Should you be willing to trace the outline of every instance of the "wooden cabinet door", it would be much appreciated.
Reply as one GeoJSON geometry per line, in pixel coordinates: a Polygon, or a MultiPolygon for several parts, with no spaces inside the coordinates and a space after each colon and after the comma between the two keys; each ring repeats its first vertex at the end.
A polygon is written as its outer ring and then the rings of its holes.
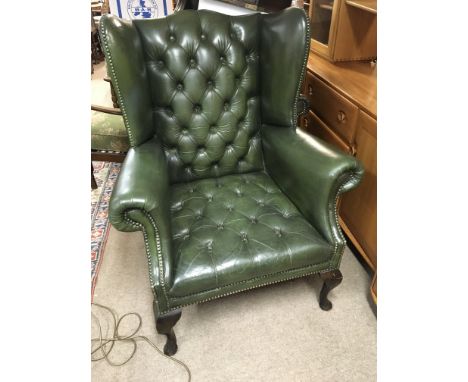
{"type": "Polygon", "coordinates": [[[377,125],[375,120],[363,112],[360,112],[357,130],[355,138],[355,144],[356,156],[362,163],[365,169],[365,173],[362,181],[357,188],[344,194],[341,202],[340,215],[343,221],[364,251],[364,257],[371,267],[375,270],[377,266],[377,125]]]}

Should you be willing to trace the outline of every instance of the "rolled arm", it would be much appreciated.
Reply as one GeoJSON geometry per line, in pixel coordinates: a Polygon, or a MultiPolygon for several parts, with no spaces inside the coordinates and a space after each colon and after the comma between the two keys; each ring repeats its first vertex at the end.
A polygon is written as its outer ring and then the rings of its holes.
{"type": "Polygon", "coordinates": [[[111,197],[109,209],[109,221],[120,231],[132,231],[143,230],[147,252],[150,262],[150,271],[152,286],[163,286],[171,281],[171,243],[169,178],[168,177],[166,160],[160,144],[154,138],[144,143],[130,149],[123,164],[118,180],[111,197]]]}
{"type": "Polygon", "coordinates": [[[262,138],[266,170],[282,190],[292,201],[306,218],[321,234],[326,239],[337,247],[344,246],[344,241],[337,221],[336,210],[337,199],[340,194],[353,188],[358,185],[363,175],[363,168],[356,158],[341,152],[317,138],[310,136],[303,132],[286,127],[263,125],[262,130],[262,138]]]}

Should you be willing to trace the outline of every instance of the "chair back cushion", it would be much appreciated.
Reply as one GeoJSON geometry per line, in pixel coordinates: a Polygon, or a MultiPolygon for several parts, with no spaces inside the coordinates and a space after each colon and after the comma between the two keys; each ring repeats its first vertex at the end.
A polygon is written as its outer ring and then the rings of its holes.
{"type": "Polygon", "coordinates": [[[172,181],[176,182],[260,170],[263,166],[260,138],[259,53],[259,14],[235,17],[208,11],[183,11],[162,19],[133,21],[140,35],[154,109],[154,125],[157,136],[163,141],[172,181]]]}

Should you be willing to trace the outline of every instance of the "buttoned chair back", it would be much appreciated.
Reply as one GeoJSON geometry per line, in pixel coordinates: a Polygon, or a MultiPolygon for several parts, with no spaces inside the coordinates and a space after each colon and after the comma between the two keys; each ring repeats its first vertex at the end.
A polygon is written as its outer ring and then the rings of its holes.
{"type": "Polygon", "coordinates": [[[114,48],[108,62],[130,137],[131,145],[137,145],[155,136],[162,142],[169,169],[171,183],[262,170],[263,166],[261,138],[261,123],[295,126],[297,117],[295,106],[306,62],[309,44],[308,23],[299,21],[305,18],[300,10],[291,8],[288,12],[268,15],[256,14],[234,17],[209,11],[182,11],[163,19],[124,21],[111,16],[103,22],[101,32],[104,44],[108,44],[109,33],[123,42],[114,48]],[[121,55],[127,55],[125,44],[131,45],[133,52],[131,67],[119,65],[121,55]]]}

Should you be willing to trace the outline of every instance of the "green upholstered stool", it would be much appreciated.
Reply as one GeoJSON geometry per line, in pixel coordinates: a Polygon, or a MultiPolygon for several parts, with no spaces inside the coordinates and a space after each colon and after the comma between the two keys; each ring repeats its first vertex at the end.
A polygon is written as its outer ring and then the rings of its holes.
{"type": "Polygon", "coordinates": [[[125,153],[129,150],[130,146],[128,135],[121,115],[114,115],[92,110],[91,129],[91,149],[95,151],[100,151],[121,152],[125,153]]]}
{"type": "MultiPolygon", "coordinates": [[[[130,144],[129,139],[120,109],[116,108],[111,108],[95,105],[91,105],[91,161],[105,161],[122,163],[127,152],[130,148],[130,144]]],[[[92,162],[91,165],[91,185],[94,190],[97,186],[94,176],[92,162]]]]}

